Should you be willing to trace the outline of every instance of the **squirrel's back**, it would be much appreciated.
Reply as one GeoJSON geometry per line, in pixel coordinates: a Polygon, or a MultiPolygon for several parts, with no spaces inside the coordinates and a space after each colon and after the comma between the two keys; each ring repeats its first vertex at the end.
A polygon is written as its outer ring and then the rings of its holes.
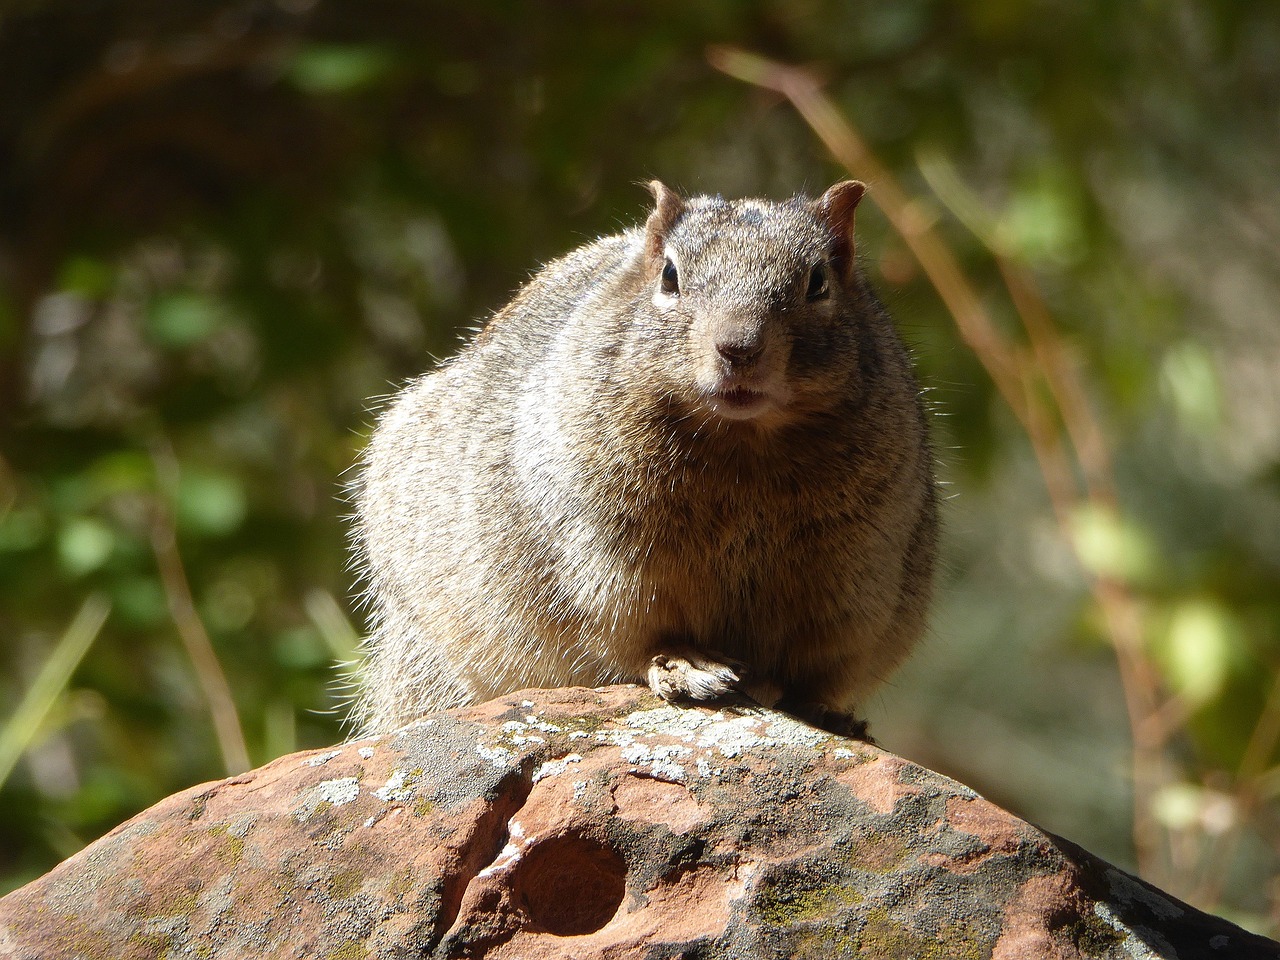
{"type": "Polygon", "coordinates": [[[670,699],[716,697],[735,687],[829,725],[905,656],[922,631],[933,564],[936,512],[926,426],[907,352],[855,264],[851,220],[862,186],[844,182],[816,201],[684,200],[655,183],[657,205],[644,228],[596,241],[543,268],[457,357],[410,385],[383,415],[371,440],[357,490],[357,543],[374,615],[358,720],[366,731],[386,730],[425,712],[520,688],[642,679],[670,699]]]}

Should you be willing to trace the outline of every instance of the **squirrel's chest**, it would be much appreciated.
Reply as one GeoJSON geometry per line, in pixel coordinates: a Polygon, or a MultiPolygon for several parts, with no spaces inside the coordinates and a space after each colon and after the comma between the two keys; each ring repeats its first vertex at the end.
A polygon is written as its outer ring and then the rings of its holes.
{"type": "Polygon", "coordinates": [[[799,569],[820,561],[830,537],[824,535],[826,528],[807,498],[776,487],[687,476],[671,482],[651,486],[633,500],[643,505],[635,511],[611,511],[602,517],[601,542],[612,544],[616,557],[635,560],[642,578],[660,592],[694,592],[710,601],[719,594],[731,598],[764,596],[799,569]]]}
{"type": "Polygon", "coordinates": [[[577,597],[583,610],[599,605],[608,608],[610,622],[637,622],[637,627],[650,627],[652,618],[668,620],[672,629],[719,632],[741,618],[759,627],[771,621],[794,622],[799,615],[795,607],[821,603],[836,582],[848,580],[849,512],[842,500],[845,485],[824,476],[754,459],[740,451],[690,451],[676,437],[642,437],[637,444],[604,444],[567,460],[575,469],[546,470],[542,490],[555,493],[536,504],[552,555],[558,557],[561,593],[577,597]]]}
{"type": "Polygon", "coordinates": [[[783,639],[826,615],[832,604],[844,603],[849,584],[859,582],[851,573],[850,560],[858,552],[838,504],[839,492],[826,489],[820,497],[808,485],[756,484],[740,478],[726,484],[724,475],[707,476],[692,470],[634,476],[622,486],[623,472],[613,470],[607,478],[564,474],[573,491],[557,511],[544,510],[546,557],[554,558],[548,570],[556,597],[572,599],[573,615],[609,636],[686,635],[736,656],[757,659],[783,639]]]}

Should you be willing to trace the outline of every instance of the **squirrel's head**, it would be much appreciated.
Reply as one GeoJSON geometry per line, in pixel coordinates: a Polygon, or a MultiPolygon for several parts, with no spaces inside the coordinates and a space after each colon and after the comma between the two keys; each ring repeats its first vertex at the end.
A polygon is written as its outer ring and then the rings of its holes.
{"type": "MultiPolygon", "coordinates": [[[[866,323],[868,295],[854,263],[854,211],[866,188],[859,181],[838,182],[816,200],[799,197],[779,203],[757,200],[728,201],[720,197],[683,198],[656,180],[649,187],[657,202],[645,225],[641,296],[653,304],[637,312],[648,321],[637,335],[661,353],[670,391],[698,410],[729,421],[748,421],[767,429],[813,412],[830,409],[847,397],[858,371],[859,325],[866,323]],[[681,362],[670,363],[674,351],[681,362]]],[[[639,356],[646,352],[642,342],[635,343],[639,356]]]]}

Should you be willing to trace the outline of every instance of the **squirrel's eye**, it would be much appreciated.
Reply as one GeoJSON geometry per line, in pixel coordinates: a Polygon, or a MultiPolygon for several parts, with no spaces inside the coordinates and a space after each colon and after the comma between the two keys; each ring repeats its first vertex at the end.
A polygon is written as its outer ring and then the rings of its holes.
{"type": "Polygon", "coordinates": [[[677,267],[670,258],[666,258],[661,277],[661,288],[664,293],[671,294],[677,294],[679,291],[679,281],[677,267]]]}
{"type": "Polygon", "coordinates": [[[806,299],[810,301],[822,299],[828,295],[828,272],[826,263],[818,263],[810,271],[806,294],[806,299]]]}

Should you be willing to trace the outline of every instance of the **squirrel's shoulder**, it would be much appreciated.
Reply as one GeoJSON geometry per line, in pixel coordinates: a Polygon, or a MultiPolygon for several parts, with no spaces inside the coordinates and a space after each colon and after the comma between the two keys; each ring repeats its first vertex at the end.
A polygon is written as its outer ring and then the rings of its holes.
{"type": "Polygon", "coordinates": [[[538,329],[552,335],[584,303],[616,288],[623,272],[637,260],[643,244],[643,232],[634,228],[621,233],[598,238],[544,265],[517,292],[511,301],[491,318],[477,337],[477,345],[500,333],[517,326],[523,336],[533,335],[538,329]]]}

